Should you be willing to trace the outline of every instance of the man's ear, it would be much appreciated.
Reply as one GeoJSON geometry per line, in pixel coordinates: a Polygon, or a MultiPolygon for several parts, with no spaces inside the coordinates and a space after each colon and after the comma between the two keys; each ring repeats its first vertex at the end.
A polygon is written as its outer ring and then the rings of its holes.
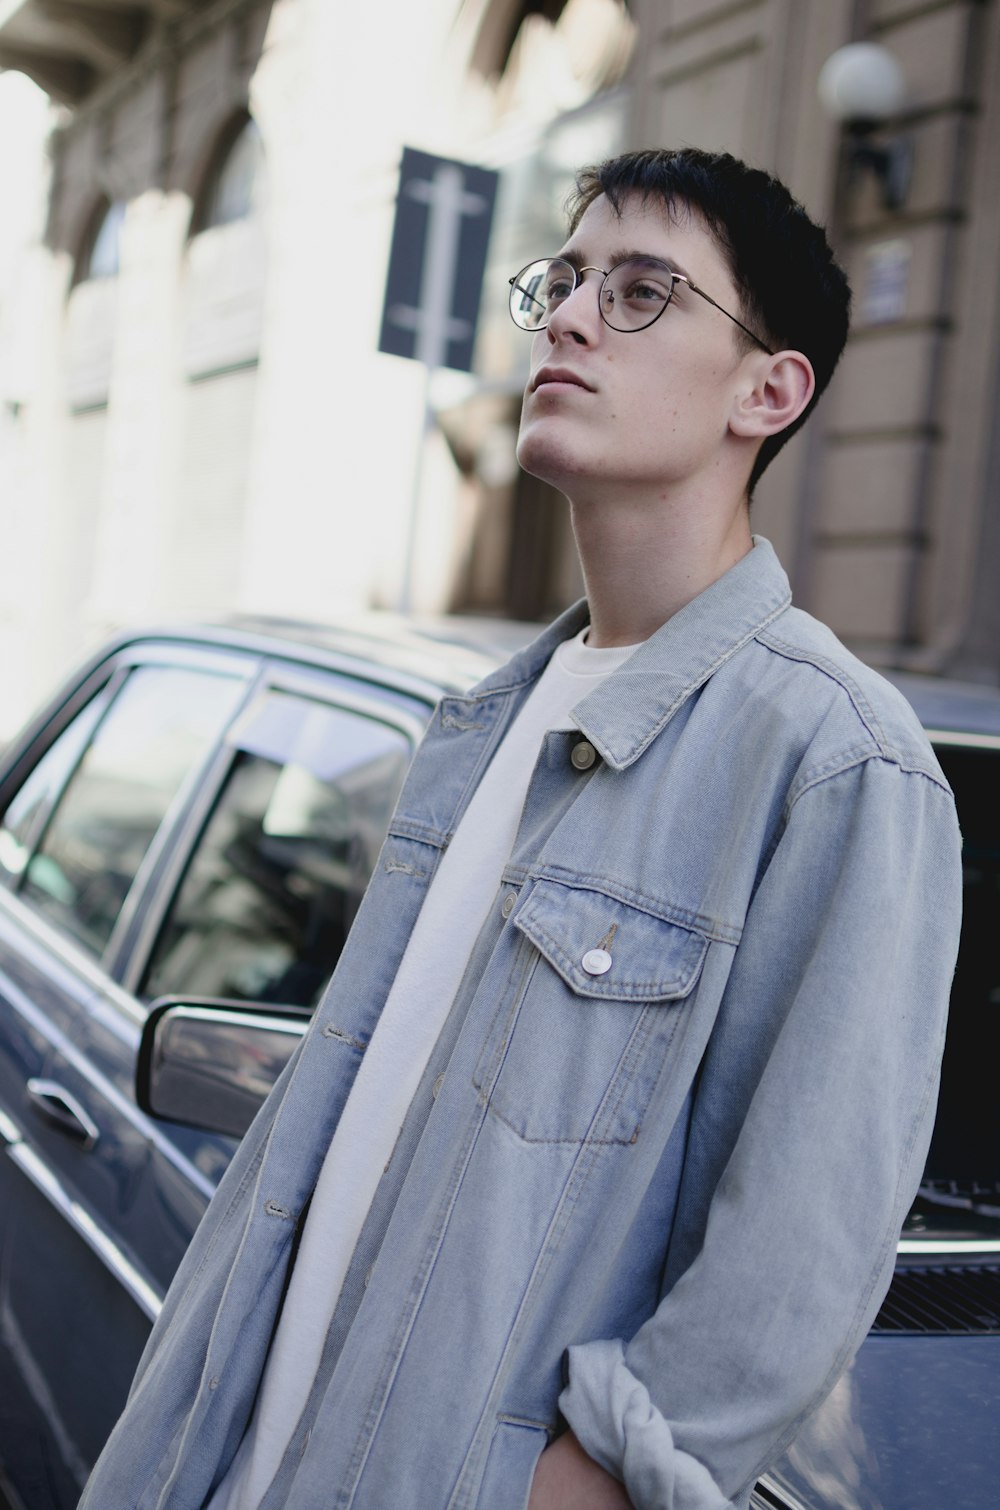
{"type": "Polygon", "coordinates": [[[749,364],[747,381],[735,395],[729,424],[733,434],[752,439],[763,439],[782,431],[796,419],[808,405],[815,389],[815,377],[809,360],[799,351],[783,350],[757,363],[749,364]]]}

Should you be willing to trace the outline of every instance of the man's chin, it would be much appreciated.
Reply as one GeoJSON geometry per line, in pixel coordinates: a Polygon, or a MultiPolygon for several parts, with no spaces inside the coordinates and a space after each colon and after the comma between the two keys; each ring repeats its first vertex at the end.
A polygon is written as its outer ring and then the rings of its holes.
{"type": "Polygon", "coordinates": [[[518,464],[524,472],[564,492],[571,479],[587,469],[577,449],[558,444],[551,436],[542,436],[529,430],[521,432],[516,451],[518,464]]]}

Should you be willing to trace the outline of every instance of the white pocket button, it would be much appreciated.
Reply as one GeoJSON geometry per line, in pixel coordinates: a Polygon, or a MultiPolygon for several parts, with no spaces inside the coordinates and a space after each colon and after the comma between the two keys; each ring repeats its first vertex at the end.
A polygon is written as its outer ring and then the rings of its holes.
{"type": "Polygon", "coordinates": [[[589,975],[596,976],[605,974],[612,967],[612,957],[604,948],[596,948],[588,951],[583,957],[581,963],[582,967],[589,975]]]}

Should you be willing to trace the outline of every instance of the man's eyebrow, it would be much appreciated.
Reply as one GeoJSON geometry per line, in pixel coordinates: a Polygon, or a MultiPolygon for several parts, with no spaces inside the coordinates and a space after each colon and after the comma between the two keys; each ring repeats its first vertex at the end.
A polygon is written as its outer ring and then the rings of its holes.
{"type": "MultiPolygon", "coordinates": [[[[693,282],[686,270],[676,259],[657,256],[645,250],[630,248],[619,248],[609,254],[609,270],[627,261],[633,260],[663,263],[676,273],[693,282]]],[[[578,271],[583,267],[597,265],[588,262],[586,256],[572,247],[557,253],[560,259],[569,263],[578,271]]]]}

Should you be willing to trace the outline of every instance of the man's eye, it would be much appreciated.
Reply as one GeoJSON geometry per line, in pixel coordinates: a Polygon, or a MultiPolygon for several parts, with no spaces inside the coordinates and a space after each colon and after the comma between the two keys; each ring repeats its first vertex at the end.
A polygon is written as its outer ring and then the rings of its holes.
{"type": "Polygon", "coordinates": [[[565,278],[551,280],[546,287],[546,297],[549,303],[558,303],[569,297],[573,290],[573,285],[571,281],[565,278]]]}
{"type": "Polygon", "coordinates": [[[669,296],[668,291],[663,285],[645,279],[634,280],[628,284],[624,292],[624,298],[636,303],[664,303],[669,296]]]}

